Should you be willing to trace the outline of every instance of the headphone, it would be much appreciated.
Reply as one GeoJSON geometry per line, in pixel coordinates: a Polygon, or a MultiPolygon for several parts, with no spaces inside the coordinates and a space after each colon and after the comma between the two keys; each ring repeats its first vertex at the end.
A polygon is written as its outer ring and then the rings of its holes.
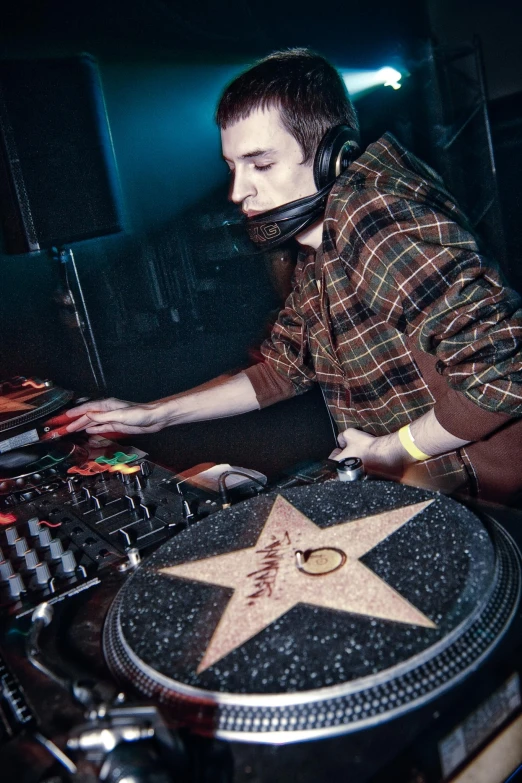
{"type": "Polygon", "coordinates": [[[339,125],[329,129],[321,141],[315,155],[313,167],[314,180],[318,191],[310,196],[290,202],[261,214],[246,219],[247,230],[250,238],[262,251],[269,250],[287,241],[319,218],[324,211],[329,193],[337,177],[346,170],[359,151],[359,134],[347,125],[339,125]]]}

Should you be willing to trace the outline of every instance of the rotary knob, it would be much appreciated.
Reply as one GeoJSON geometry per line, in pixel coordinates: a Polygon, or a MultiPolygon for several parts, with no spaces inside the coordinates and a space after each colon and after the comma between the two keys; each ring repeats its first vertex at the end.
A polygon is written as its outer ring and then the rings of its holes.
{"type": "Polygon", "coordinates": [[[20,597],[21,593],[25,592],[25,586],[20,574],[16,573],[11,576],[7,579],[10,595],[14,600],[20,597]]]}
{"type": "Polygon", "coordinates": [[[30,518],[27,522],[29,532],[30,536],[35,537],[39,535],[40,529],[40,519],[36,516],[30,518]]]}
{"type": "Polygon", "coordinates": [[[25,537],[19,537],[15,542],[15,547],[16,553],[18,557],[22,558],[29,549],[28,543],[25,537]]]}
{"type": "Polygon", "coordinates": [[[18,539],[18,532],[16,528],[14,527],[8,527],[5,531],[6,538],[7,542],[10,546],[14,545],[16,540],[18,539]]]}
{"type": "Polygon", "coordinates": [[[47,563],[42,562],[37,565],[35,569],[35,573],[37,584],[41,586],[45,586],[50,582],[51,576],[47,563]]]}
{"type": "Polygon", "coordinates": [[[38,564],[39,560],[37,552],[33,549],[28,549],[24,554],[24,556],[27,570],[34,570],[38,564]]]}
{"type": "Polygon", "coordinates": [[[9,560],[0,561],[0,579],[3,581],[7,581],[14,573],[13,569],[12,564],[9,560]]]}
{"type": "Polygon", "coordinates": [[[41,529],[38,535],[40,546],[44,548],[48,548],[53,540],[52,534],[46,526],[45,528],[41,529]]]}
{"type": "Polygon", "coordinates": [[[53,539],[50,543],[49,547],[50,555],[53,560],[61,559],[64,550],[63,549],[62,541],[59,539],[53,539]]]}
{"type": "Polygon", "coordinates": [[[72,550],[68,550],[63,552],[61,556],[61,569],[64,574],[69,575],[74,574],[76,567],[76,561],[75,556],[72,550]]]}

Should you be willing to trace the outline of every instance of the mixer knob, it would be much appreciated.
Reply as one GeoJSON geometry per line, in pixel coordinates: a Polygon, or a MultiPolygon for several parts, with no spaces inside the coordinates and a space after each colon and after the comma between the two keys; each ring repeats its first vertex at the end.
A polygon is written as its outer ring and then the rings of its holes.
{"type": "Polygon", "coordinates": [[[145,477],[149,477],[147,476],[151,475],[152,469],[149,462],[145,459],[144,461],[140,463],[140,468],[141,474],[145,477]]]}
{"type": "Polygon", "coordinates": [[[15,542],[18,538],[18,532],[15,527],[8,527],[5,531],[6,539],[8,544],[13,546],[15,542]]]}
{"type": "Polygon", "coordinates": [[[56,560],[61,558],[63,551],[63,547],[62,543],[60,539],[53,539],[50,544],[50,555],[53,560],[56,560]]]}
{"type": "Polygon", "coordinates": [[[69,574],[73,574],[76,568],[76,561],[74,553],[72,550],[66,550],[61,556],[61,566],[64,573],[69,574]]]}
{"type": "Polygon", "coordinates": [[[51,575],[47,563],[41,562],[36,566],[35,570],[36,580],[39,585],[47,585],[51,578],[51,575]]]}
{"type": "Polygon", "coordinates": [[[34,570],[39,563],[39,559],[37,554],[34,549],[28,549],[24,554],[27,570],[34,570]]]}
{"type": "Polygon", "coordinates": [[[33,538],[39,535],[40,529],[40,523],[39,518],[35,516],[30,518],[27,522],[29,533],[33,538]]]}
{"type": "Polygon", "coordinates": [[[8,578],[8,585],[11,597],[14,598],[19,598],[21,593],[25,591],[25,586],[21,577],[17,572],[8,578]]]}
{"type": "Polygon", "coordinates": [[[53,540],[51,532],[48,528],[44,528],[40,530],[38,535],[40,546],[45,548],[49,547],[53,540]]]}
{"type": "Polygon", "coordinates": [[[15,545],[16,553],[18,557],[23,557],[29,548],[27,541],[25,537],[20,537],[15,541],[15,545]]]}
{"type": "Polygon", "coordinates": [[[91,502],[95,510],[100,510],[102,506],[102,505],[98,496],[93,494],[92,496],[91,494],[91,502]]]}
{"type": "Polygon", "coordinates": [[[89,500],[91,497],[91,492],[89,488],[85,486],[83,487],[82,488],[82,493],[85,499],[89,500]]]}
{"type": "Polygon", "coordinates": [[[7,581],[14,573],[13,569],[12,564],[9,560],[0,561],[0,579],[3,581],[7,581]]]}

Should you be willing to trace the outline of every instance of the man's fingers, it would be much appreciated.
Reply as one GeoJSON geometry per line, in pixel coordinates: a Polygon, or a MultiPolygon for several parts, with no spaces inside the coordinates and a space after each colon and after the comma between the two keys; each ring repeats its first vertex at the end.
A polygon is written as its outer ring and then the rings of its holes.
{"type": "Polygon", "coordinates": [[[329,459],[336,460],[338,456],[342,453],[342,449],[338,448],[336,449],[334,449],[329,456],[329,459]]]}
{"type": "Polygon", "coordinates": [[[152,432],[156,432],[158,428],[156,425],[144,426],[126,424],[119,422],[107,422],[107,423],[88,426],[85,431],[89,434],[107,434],[116,432],[126,434],[142,434],[152,432]]]}

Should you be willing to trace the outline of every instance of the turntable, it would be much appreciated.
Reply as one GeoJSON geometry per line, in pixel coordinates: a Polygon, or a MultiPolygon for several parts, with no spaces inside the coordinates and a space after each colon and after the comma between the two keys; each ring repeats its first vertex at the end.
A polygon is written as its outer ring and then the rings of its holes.
{"type": "Polygon", "coordinates": [[[124,686],[161,702],[180,721],[194,731],[236,741],[277,744],[335,736],[382,724],[425,704],[460,682],[489,656],[509,626],[519,601],[521,578],[518,550],[505,530],[493,522],[488,529],[472,512],[444,496],[395,484],[368,481],[349,485],[334,481],[263,495],[218,513],[164,544],[127,580],[110,609],[104,628],[104,651],[110,669],[124,686]]]}
{"type": "Polygon", "coordinates": [[[37,442],[44,429],[43,421],[49,416],[65,407],[74,397],[73,393],[56,386],[50,381],[19,376],[0,382],[0,454],[31,443],[37,442]]]}

